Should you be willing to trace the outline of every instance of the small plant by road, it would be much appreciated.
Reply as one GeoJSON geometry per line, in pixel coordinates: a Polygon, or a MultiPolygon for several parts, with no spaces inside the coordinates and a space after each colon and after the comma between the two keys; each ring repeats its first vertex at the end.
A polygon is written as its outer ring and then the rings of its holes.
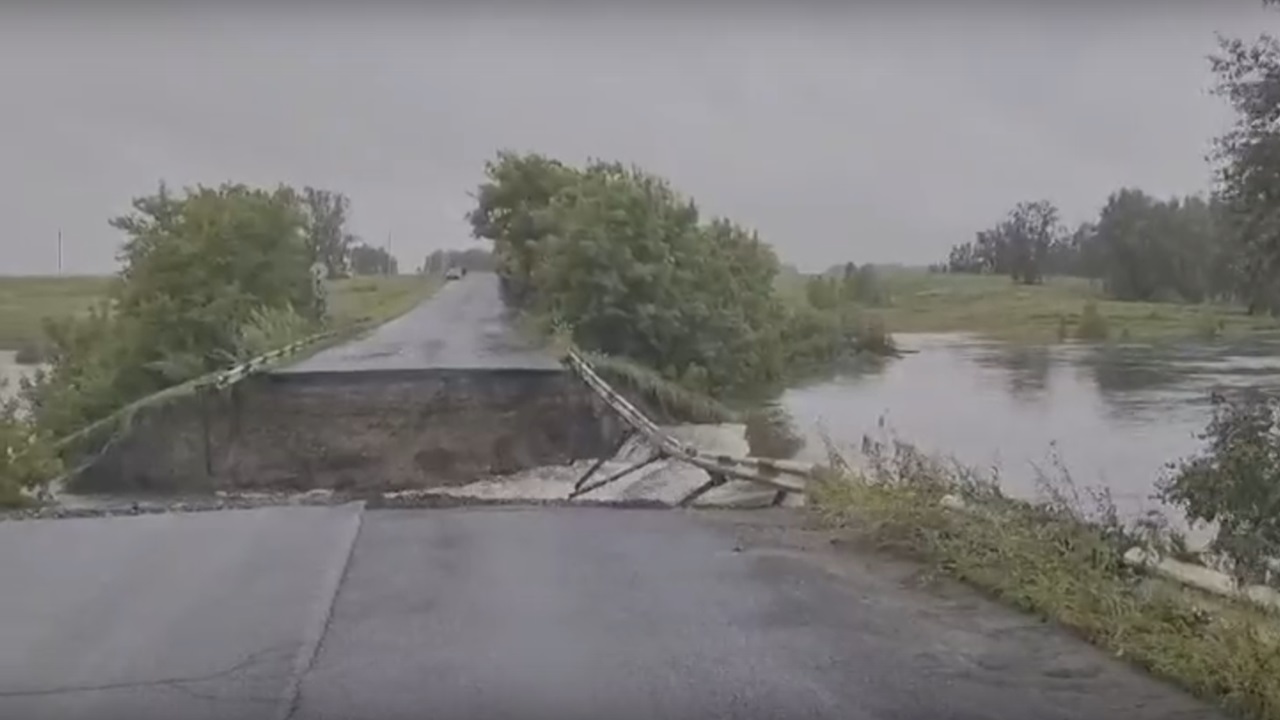
{"type": "Polygon", "coordinates": [[[1213,396],[1213,418],[1200,438],[1207,443],[1202,452],[1173,466],[1173,473],[1159,482],[1159,495],[1162,500],[1179,507],[1191,521],[1215,524],[1217,529],[1209,549],[1222,559],[1222,563],[1240,582],[1267,583],[1273,579],[1274,558],[1280,557],[1280,410],[1275,399],[1255,390],[1232,396],[1217,394],[1213,396]]]}

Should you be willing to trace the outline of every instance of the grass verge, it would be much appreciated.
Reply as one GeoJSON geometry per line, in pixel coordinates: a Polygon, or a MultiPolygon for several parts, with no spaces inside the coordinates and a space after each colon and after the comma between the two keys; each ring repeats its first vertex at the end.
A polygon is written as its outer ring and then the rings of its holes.
{"type": "Polygon", "coordinates": [[[811,505],[823,520],[880,549],[922,561],[934,570],[964,581],[1008,604],[1071,628],[1089,641],[1248,719],[1280,719],[1280,617],[1263,609],[1228,600],[1139,572],[1122,562],[1123,553],[1135,543],[1161,544],[1168,535],[1122,526],[1104,495],[1091,511],[1063,489],[1046,484],[1049,499],[1033,504],[1004,497],[995,482],[963,467],[926,456],[905,443],[867,442],[857,468],[836,451],[830,451],[831,470],[811,491],[811,505]]]}
{"type": "Polygon", "coordinates": [[[873,310],[893,332],[971,332],[998,340],[1032,343],[1058,342],[1068,338],[1100,340],[1090,327],[1081,332],[1081,321],[1086,319],[1086,305],[1092,302],[1111,340],[1141,342],[1169,340],[1211,340],[1280,331],[1280,324],[1272,317],[1247,315],[1242,307],[1228,305],[1114,301],[1104,297],[1099,286],[1083,278],[1049,277],[1042,286],[1019,286],[1003,276],[931,274],[921,270],[885,269],[880,277],[889,297],[889,306],[873,310]]]}
{"type": "Polygon", "coordinates": [[[105,276],[50,277],[25,276],[0,276],[0,350],[33,352],[44,340],[43,324],[46,317],[61,317],[85,313],[95,303],[106,296],[113,278],[105,276]]]}
{"type": "MultiPolygon", "coordinates": [[[[38,361],[44,338],[44,320],[85,314],[92,305],[106,297],[114,278],[106,276],[52,277],[12,276],[0,278],[0,350],[19,351],[25,356],[20,361],[38,361]]],[[[343,326],[395,316],[411,308],[438,287],[438,279],[415,275],[360,277],[331,281],[328,285],[331,316],[334,326],[343,326]]]]}

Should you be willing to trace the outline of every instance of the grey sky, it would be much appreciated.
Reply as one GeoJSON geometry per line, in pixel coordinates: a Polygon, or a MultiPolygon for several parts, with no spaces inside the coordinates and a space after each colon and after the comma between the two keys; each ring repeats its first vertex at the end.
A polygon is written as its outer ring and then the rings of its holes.
{"type": "Polygon", "coordinates": [[[1017,200],[1049,197],[1074,221],[1089,217],[1116,186],[1131,183],[1162,195],[1207,188],[1209,141],[1231,118],[1221,101],[1206,94],[1215,31],[1248,35],[1280,26],[1280,13],[1266,14],[1255,0],[1213,0],[1107,9],[1104,2],[1051,12],[1027,3],[965,3],[892,12],[875,5],[843,12],[786,2],[769,12],[706,2],[697,11],[636,2],[631,11],[587,12],[581,4],[543,4],[519,14],[516,3],[430,10],[369,3],[357,13],[322,4],[159,13],[128,3],[99,11],[7,7],[0,12],[0,218],[0,273],[53,273],[57,229],[64,230],[67,273],[111,272],[120,238],[105,222],[162,179],[177,185],[235,180],[258,184],[307,183],[344,191],[353,199],[355,230],[372,243],[391,239],[403,266],[415,267],[432,248],[467,246],[467,193],[481,178],[483,162],[501,147],[535,150],[577,161],[592,156],[631,161],[670,178],[705,208],[758,228],[786,260],[814,270],[843,260],[927,262],[992,222],[1017,200]]]}

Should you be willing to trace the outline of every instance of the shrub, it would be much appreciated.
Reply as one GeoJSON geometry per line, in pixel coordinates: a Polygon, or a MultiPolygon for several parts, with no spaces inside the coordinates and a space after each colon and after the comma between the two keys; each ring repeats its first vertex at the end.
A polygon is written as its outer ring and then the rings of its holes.
{"type": "Polygon", "coordinates": [[[1216,524],[1218,528],[1210,549],[1225,558],[1232,573],[1241,581],[1266,582],[1270,557],[1280,556],[1280,433],[1276,401],[1253,389],[1234,398],[1216,394],[1212,397],[1214,415],[1200,438],[1208,443],[1201,453],[1172,465],[1172,474],[1159,481],[1158,495],[1161,499],[1182,509],[1189,520],[1216,524]]]}
{"type": "Polygon", "coordinates": [[[60,438],[138,399],[222,367],[241,355],[244,345],[261,339],[252,328],[268,321],[278,325],[287,314],[319,310],[311,264],[315,253],[306,240],[307,218],[296,193],[284,187],[269,191],[228,184],[215,188],[197,187],[178,197],[162,185],[156,194],[133,200],[133,212],[110,222],[127,236],[120,255],[124,265],[107,300],[86,318],[71,318],[48,324],[49,366],[25,391],[39,426],[60,438]]]}
{"type": "Polygon", "coordinates": [[[1076,331],[1076,338],[1083,341],[1095,341],[1107,339],[1110,333],[1109,324],[1105,317],[1100,312],[1095,302],[1091,300],[1085,303],[1076,331]]]}
{"type": "MultiPolygon", "coordinates": [[[[21,491],[35,488],[55,478],[61,469],[61,465],[46,434],[39,431],[24,412],[19,400],[11,398],[0,401],[0,507],[11,507],[26,504],[27,496],[21,491]]],[[[0,394],[6,390],[4,384],[0,383],[0,394]]]]}
{"type": "MultiPolygon", "coordinates": [[[[581,170],[541,156],[503,153],[486,165],[487,180],[475,193],[477,205],[469,217],[475,237],[492,240],[505,300],[521,309],[556,319],[570,329],[574,342],[585,349],[635,361],[688,388],[718,397],[777,383],[795,369],[860,349],[883,349],[886,338],[882,328],[860,328],[840,313],[840,286],[834,281],[816,280],[809,284],[803,310],[790,311],[774,287],[781,267],[772,248],[751,231],[723,218],[703,219],[696,204],[658,176],[616,163],[593,161],[581,170]]],[[[880,296],[873,270],[868,266],[856,281],[868,296],[880,296]]]]}
{"type": "Polygon", "coordinates": [[[753,410],[745,414],[746,438],[751,456],[784,459],[792,458],[805,446],[805,440],[796,430],[793,419],[783,406],[772,404],[753,410]]]}

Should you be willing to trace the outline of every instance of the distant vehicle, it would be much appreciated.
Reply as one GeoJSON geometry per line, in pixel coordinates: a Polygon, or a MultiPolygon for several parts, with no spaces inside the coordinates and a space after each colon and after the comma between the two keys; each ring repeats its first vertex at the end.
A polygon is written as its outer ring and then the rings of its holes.
{"type": "Polygon", "coordinates": [[[453,280],[462,278],[465,274],[465,269],[458,267],[450,267],[445,274],[445,280],[453,280]]]}

